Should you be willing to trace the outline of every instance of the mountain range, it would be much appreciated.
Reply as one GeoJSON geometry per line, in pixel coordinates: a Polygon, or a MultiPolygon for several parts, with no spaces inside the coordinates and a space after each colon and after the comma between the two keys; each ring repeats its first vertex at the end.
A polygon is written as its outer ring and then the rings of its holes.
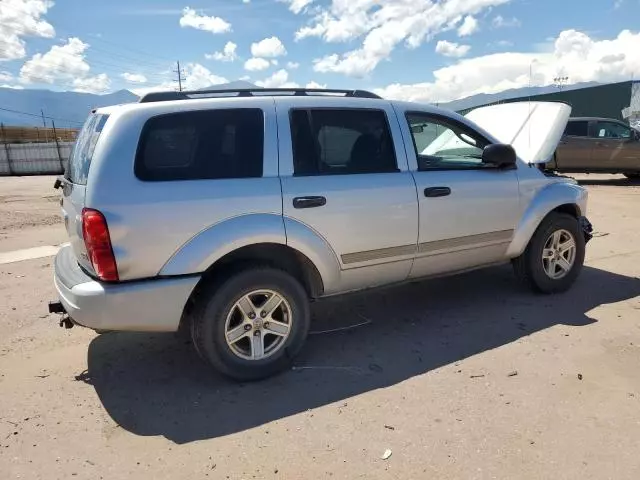
{"type": "MultiPolygon", "coordinates": [[[[53,120],[57,128],[76,128],[80,127],[92,109],[110,105],[135,102],[140,98],[129,90],[122,90],[107,94],[101,95],[73,92],[61,92],[46,90],[16,89],[0,88],[0,123],[5,125],[26,126],[43,126],[43,114],[48,128],[53,120]]],[[[446,103],[439,104],[440,107],[455,110],[461,110],[513,98],[529,96],[557,91],[557,86],[546,86],[513,89],[493,94],[480,94],[446,103]]],[[[258,88],[249,82],[237,81],[210,87],[217,89],[250,88],[258,88]]],[[[565,90],[580,88],[596,85],[598,83],[590,82],[565,87],[565,90]]]]}

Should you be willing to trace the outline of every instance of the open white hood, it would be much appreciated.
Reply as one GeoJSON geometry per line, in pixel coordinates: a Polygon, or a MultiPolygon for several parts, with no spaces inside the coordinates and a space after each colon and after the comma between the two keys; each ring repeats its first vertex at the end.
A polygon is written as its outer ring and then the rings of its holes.
{"type": "Polygon", "coordinates": [[[520,159],[530,164],[545,163],[551,160],[564,131],[572,109],[568,104],[553,102],[514,102],[477,108],[466,115],[467,118],[495,137],[499,142],[512,145],[520,159]]]}

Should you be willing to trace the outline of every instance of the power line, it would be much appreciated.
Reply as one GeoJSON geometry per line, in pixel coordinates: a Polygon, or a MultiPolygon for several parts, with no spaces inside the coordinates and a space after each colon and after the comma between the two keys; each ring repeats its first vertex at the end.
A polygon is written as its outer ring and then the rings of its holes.
{"type": "Polygon", "coordinates": [[[19,114],[32,117],[42,118],[43,120],[46,118],[51,120],[55,120],[81,125],[85,122],[75,120],[65,119],[57,117],[45,116],[43,111],[41,109],[41,114],[38,114],[9,109],[1,107],[0,106],[0,110],[12,113],[19,114]]]}

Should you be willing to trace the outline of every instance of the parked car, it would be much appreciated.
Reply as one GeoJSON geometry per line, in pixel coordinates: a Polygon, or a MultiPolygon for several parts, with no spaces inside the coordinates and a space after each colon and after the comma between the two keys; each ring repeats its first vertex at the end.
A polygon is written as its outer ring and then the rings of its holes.
{"type": "Polygon", "coordinates": [[[565,132],[553,159],[546,167],[551,170],[564,173],[620,173],[630,178],[640,178],[640,132],[620,121],[614,119],[582,117],[578,118],[570,118],[567,124],[565,132]]]}
{"type": "Polygon", "coordinates": [[[90,115],[77,141],[64,178],[58,179],[62,190],[62,211],[71,242],[55,258],[55,284],[60,301],[50,303],[50,311],[64,314],[61,324],[86,326],[100,332],[116,330],[167,332],[187,329],[200,356],[223,373],[238,379],[258,379],[285,369],[303,346],[310,324],[309,301],[356,290],[447,274],[512,261],[517,276],[537,292],[552,293],[569,289],[581,270],[588,233],[586,190],[568,178],[548,176],[526,164],[545,161],[553,154],[570,113],[568,105],[548,103],[532,103],[500,105],[475,110],[470,119],[431,106],[383,100],[370,92],[298,89],[147,94],[139,103],[97,109],[90,115]]]}

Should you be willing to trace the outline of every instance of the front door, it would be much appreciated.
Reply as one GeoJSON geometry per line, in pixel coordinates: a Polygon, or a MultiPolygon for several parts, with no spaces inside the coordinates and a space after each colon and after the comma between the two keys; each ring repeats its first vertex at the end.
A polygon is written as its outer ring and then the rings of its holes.
{"type": "Polygon", "coordinates": [[[593,168],[592,155],[592,150],[596,142],[589,136],[589,122],[586,120],[571,120],[567,125],[566,129],[556,152],[556,166],[559,171],[564,172],[576,172],[587,171],[593,168]]]}
{"type": "Polygon", "coordinates": [[[424,112],[407,111],[400,120],[413,142],[406,148],[410,152],[409,163],[415,162],[414,178],[417,183],[420,215],[418,249],[410,277],[417,277],[444,273],[489,264],[506,259],[506,253],[519,217],[519,191],[516,170],[501,170],[485,166],[481,159],[483,149],[489,142],[474,130],[449,118],[424,112]]]}
{"type": "Polygon", "coordinates": [[[355,289],[403,280],[407,278],[414,258],[418,234],[418,208],[414,181],[408,168],[401,135],[392,109],[377,102],[374,108],[366,108],[369,103],[366,99],[341,100],[337,108],[317,108],[312,97],[276,98],[279,137],[280,167],[285,225],[290,221],[302,223],[324,239],[335,253],[342,272],[339,285],[325,286],[325,293],[355,289]]]}
{"type": "Polygon", "coordinates": [[[640,143],[635,140],[630,127],[617,122],[605,121],[596,121],[595,124],[593,134],[595,138],[594,147],[592,153],[594,164],[603,166],[607,171],[631,172],[640,170],[640,143]]]}

